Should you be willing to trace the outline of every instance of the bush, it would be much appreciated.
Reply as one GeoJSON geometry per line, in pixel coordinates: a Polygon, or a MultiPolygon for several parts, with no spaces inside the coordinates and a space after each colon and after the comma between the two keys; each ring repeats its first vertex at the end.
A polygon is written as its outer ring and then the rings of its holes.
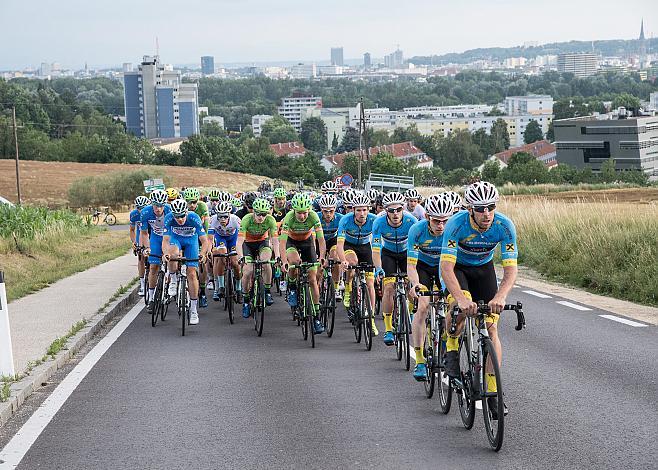
{"type": "Polygon", "coordinates": [[[21,239],[33,239],[38,235],[42,235],[48,232],[63,232],[69,230],[84,230],[87,226],[84,220],[76,214],[68,210],[50,210],[46,208],[27,206],[18,206],[0,205],[0,237],[5,238],[10,238],[14,236],[21,239]]]}
{"type": "Polygon", "coordinates": [[[136,196],[144,193],[143,180],[162,177],[167,185],[170,181],[159,168],[126,172],[116,172],[101,176],[87,177],[74,181],[68,191],[69,202],[72,207],[89,207],[112,206],[127,204],[131,204],[136,196]]]}

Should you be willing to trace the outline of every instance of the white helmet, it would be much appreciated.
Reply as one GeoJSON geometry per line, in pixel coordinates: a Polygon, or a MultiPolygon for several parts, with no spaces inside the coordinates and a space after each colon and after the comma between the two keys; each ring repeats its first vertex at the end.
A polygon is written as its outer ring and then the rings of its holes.
{"type": "Polygon", "coordinates": [[[219,214],[230,214],[232,211],[233,206],[232,206],[231,202],[221,201],[220,201],[216,207],[215,212],[219,214]]]}
{"type": "Polygon", "coordinates": [[[351,197],[351,204],[355,207],[371,206],[370,198],[364,193],[360,191],[356,191],[351,197]]]}
{"type": "Polygon", "coordinates": [[[384,195],[383,200],[383,207],[387,207],[398,204],[403,205],[405,202],[405,197],[401,193],[397,192],[389,192],[384,195]]]}
{"type": "Polygon", "coordinates": [[[164,190],[158,189],[159,190],[154,190],[150,195],[151,202],[156,205],[158,205],[162,206],[166,204],[168,200],[168,198],[167,194],[164,190]]]}
{"type": "Polygon", "coordinates": [[[332,192],[337,192],[338,190],[337,184],[333,181],[329,180],[331,181],[325,181],[321,186],[321,190],[323,193],[332,192]]]}
{"type": "Polygon", "coordinates": [[[428,197],[425,203],[425,207],[427,215],[435,217],[448,217],[453,214],[454,204],[451,196],[447,193],[441,193],[443,194],[438,194],[428,197]]]}
{"type": "Polygon", "coordinates": [[[171,203],[171,207],[172,213],[176,216],[181,216],[187,214],[188,210],[188,206],[187,202],[183,199],[176,199],[171,203]]]}
{"type": "Polygon", "coordinates": [[[134,205],[139,209],[143,208],[150,204],[150,201],[148,197],[142,195],[138,196],[137,196],[134,202],[134,205]]]}
{"type": "Polygon", "coordinates": [[[323,208],[335,208],[337,205],[337,198],[332,194],[323,194],[320,198],[318,202],[320,207],[323,208]]]}
{"type": "Polygon", "coordinates": [[[233,199],[232,195],[230,193],[223,191],[221,193],[220,191],[219,200],[221,202],[225,202],[230,203],[233,199]]]}
{"type": "Polygon", "coordinates": [[[355,193],[355,191],[349,188],[345,190],[344,190],[342,198],[343,202],[348,205],[352,205],[352,199],[355,193]]]}
{"type": "Polygon", "coordinates": [[[472,206],[477,206],[488,205],[497,202],[499,199],[499,193],[494,185],[485,181],[480,181],[470,185],[466,188],[464,196],[467,203],[472,206]]]}
{"type": "Polygon", "coordinates": [[[454,191],[449,191],[444,193],[442,194],[444,194],[452,200],[454,207],[454,209],[459,209],[462,207],[463,203],[462,199],[459,193],[458,193],[454,191]]]}
{"type": "Polygon", "coordinates": [[[367,194],[370,199],[373,204],[379,194],[379,192],[377,189],[373,188],[367,192],[367,194]]]}
{"type": "Polygon", "coordinates": [[[410,188],[412,189],[408,189],[403,196],[407,199],[416,199],[420,201],[422,197],[418,191],[414,188],[410,188]]]}

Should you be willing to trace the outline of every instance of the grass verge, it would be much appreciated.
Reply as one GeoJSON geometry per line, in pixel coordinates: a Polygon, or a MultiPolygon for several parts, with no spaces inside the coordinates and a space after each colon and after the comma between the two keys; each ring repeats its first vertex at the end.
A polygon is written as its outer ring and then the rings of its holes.
{"type": "Polygon", "coordinates": [[[636,204],[609,202],[562,201],[543,198],[526,198],[522,200],[503,198],[500,205],[501,212],[510,217],[516,225],[519,245],[520,262],[555,280],[601,294],[649,305],[658,305],[658,244],[655,237],[658,232],[658,203],[636,204]]]}

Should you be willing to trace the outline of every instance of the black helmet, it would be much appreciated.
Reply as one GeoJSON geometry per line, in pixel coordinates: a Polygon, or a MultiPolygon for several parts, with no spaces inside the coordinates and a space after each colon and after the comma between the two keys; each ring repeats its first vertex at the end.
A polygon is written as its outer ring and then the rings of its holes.
{"type": "Polygon", "coordinates": [[[254,201],[258,197],[256,193],[254,192],[249,192],[244,195],[243,200],[244,205],[249,209],[251,209],[254,201]]]}

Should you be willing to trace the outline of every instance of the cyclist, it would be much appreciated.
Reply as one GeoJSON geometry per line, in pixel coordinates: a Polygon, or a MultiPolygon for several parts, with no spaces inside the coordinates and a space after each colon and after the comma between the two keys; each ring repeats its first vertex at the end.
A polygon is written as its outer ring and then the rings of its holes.
{"type": "MultiPolygon", "coordinates": [[[[343,215],[337,212],[337,199],[332,193],[326,193],[321,196],[319,200],[320,212],[317,213],[321,223],[325,240],[327,257],[328,259],[337,260],[336,250],[338,227],[343,215]]],[[[339,288],[340,272],[340,265],[337,264],[332,267],[332,275],[334,283],[336,301],[342,300],[342,294],[339,288]]],[[[321,282],[322,277],[322,273],[319,269],[318,282],[321,282]]]]}
{"type": "MultiPolygon", "coordinates": [[[[133,246],[133,250],[137,250],[140,242],[141,210],[151,203],[148,197],[139,195],[134,202],[135,208],[130,212],[129,217],[130,224],[129,231],[129,235],[133,246]]],[[[145,296],[145,269],[142,251],[137,252],[138,260],[138,273],[140,281],[139,296],[145,296]]]]}
{"type": "Polygon", "coordinates": [[[249,192],[244,194],[242,199],[243,205],[241,209],[236,212],[236,214],[241,220],[248,214],[253,212],[253,208],[252,206],[258,195],[254,192],[249,192]]]}
{"type": "Polygon", "coordinates": [[[273,193],[274,199],[273,210],[272,214],[276,221],[280,228],[281,223],[289,210],[289,206],[286,199],[286,192],[284,188],[276,188],[273,193]]]}
{"type": "Polygon", "coordinates": [[[412,342],[414,347],[416,364],[413,373],[414,378],[419,381],[425,380],[426,374],[426,367],[423,347],[425,331],[425,323],[429,306],[429,297],[417,296],[417,288],[424,291],[442,288],[442,284],[439,273],[440,256],[445,226],[449,218],[453,213],[453,201],[448,193],[443,193],[439,195],[431,195],[426,202],[426,220],[419,221],[410,229],[407,247],[407,271],[410,282],[410,297],[417,300],[417,310],[413,317],[412,328],[412,342]]]}
{"type": "Polygon", "coordinates": [[[169,205],[170,204],[175,200],[179,198],[180,197],[180,193],[179,192],[176,188],[171,187],[166,189],[166,192],[169,205]]]}
{"type": "Polygon", "coordinates": [[[370,200],[371,204],[370,212],[376,215],[379,213],[376,210],[376,202],[379,195],[380,197],[380,193],[377,189],[373,188],[367,192],[367,194],[370,200]]]}
{"type": "MultiPolygon", "coordinates": [[[[450,293],[448,300],[451,304],[446,320],[447,324],[451,321],[450,312],[456,304],[468,316],[477,314],[477,301],[484,301],[491,309],[491,313],[485,317],[486,325],[500,364],[502,357],[502,348],[497,330],[499,315],[514,284],[517,274],[517,259],[518,255],[515,225],[509,218],[496,211],[496,204],[499,199],[498,191],[492,183],[482,181],[474,183],[467,187],[464,198],[469,207],[468,211],[461,211],[451,218],[446,225],[442,248],[440,268],[446,286],[450,293]],[[501,254],[503,269],[503,279],[498,287],[493,263],[494,249],[501,244],[501,254]]],[[[454,336],[449,335],[446,344],[445,368],[448,375],[455,377],[459,375],[458,335],[463,325],[463,317],[458,323],[458,331],[454,336]]],[[[497,389],[494,375],[491,371],[491,365],[487,364],[487,389],[494,393],[497,389]]],[[[496,410],[497,404],[496,397],[489,397],[491,410],[496,410]]]]}
{"type": "MultiPolygon", "coordinates": [[[[180,257],[184,254],[187,259],[198,259],[200,250],[203,261],[207,258],[211,250],[211,245],[200,217],[195,212],[189,211],[187,202],[183,199],[176,199],[171,205],[171,213],[165,217],[162,243],[164,254],[163,259],[169,262],[169,270],[172,274],[171,284],[177,284],[177,263],[169,260],[172,256],[180,257]]],[[[185,263],[188,267],[187,277],[190,300],[190,315],[189,324],[196,325],[199,321],[197,310],[199,287],[199,282],[197,270],[200,261],[189,261],[185,263]]]]}
{"type": "MultiPolygon", "coordinates": [[[[315,246],[315,239],[317,239],[319,250],[319,256],[321,260],[325,260],[326,248],[323,231],[319,216],[312,209],[312,201],[308,195],[299,192],[291,201],[292,210],[288,212],[283,221],[281,233],[279,238],[281,258],[284,268],[288,268],[288,260],[292,264],[298,264],[302,262],[315,264],[309,270],[309,282],[314,309],[314,329],[316,333],[321,333],[325,330],[318,318],[319,312],[319,287],[316,273],[319,262],[315,246]]],[[[298,297],[296,285],[297,275],[296,269],[289,269],[287,276],[288,300],[291,307],[297,307],[298,297]]]]}
{"type": "MultiPolygon", "coordinates": [[[[189,210],[195,213],[200,217],[206,233],[208,233],[210,217],[206,203],[200,200],[200,193],[198,189],[193,187],[187,187],[183,193],[183,199],[187,202],[189,210]]],[[[205,290],[208,272],[212,272],[212,259],[209,259],[201,264],[199,268],[199,284],[200,288],[199,295],[199,307],[204,308],[208,306],[205,290]]]]}
{"type": "MultiPolygon", "coordinates": [[[[220,202],[216,208],[217,212],[210,220],[210,226],[208,234],[214,238],[214,245],[213,254],[225,254],[236,250],[238,234],[241,222],[236,215],[231,213],[232,205],[228,202],[220,202]]],[[[214,264],[213,272],[215,279],[215,284],[216,288],[213,294],[213,300],[218,301],[222,298],[225,292],[224,277],[224,272],[225,264],[222,259],[214,264]]],[[[235,275],[234,278],[236,282],[235,289],[238,295],[238,299],[241,303],[241,294],[240,269],[237,256],[229,257],[235,275]]]]}
{"type": "Polygon", "coordinates": [[[383,201],[386,215],[382,217],[377,217],[373,225],[373,240],[372,244],[373,258],[377,277],[383,277],[382,309],[384,322],[386,331],[383,340],[386,345],[394,345],[392,318],[395,290],[395,280],[393,276],[396,272],[407,273],[407,240],[409,229],[418,221],[411,215],[402,211],[406,199],[400,192],[389,192],[384,196],[383,201]]]}
{"type": "Polygon", "coordinates": [[[231,201],[232,209],[232,213],[236,215],[242,209],[243,205],[242,201],[239,197],[234,197],[231,201]]]}
{"type": "MultiPolygon", "coordinates": [[[[277,229],[276,222],[270,212],[271,206],[265,199],[257,198],[252,203],[253,212],[246,215],[241,221],[236,248],[239,260],[248,262],[243,268],[242,285],[242,292],[246,293],[250,291],[252,282],[253,267],[249,262],[256,257],[262,261],[269,261],[274,250],[275,258],[279,259],[279,243],[270,244],[270,240],[275,240],[277,236],[277,229]]],[[[267,264],[263,268],[263,279],[265,286],[265,299],[267,305],[273,305],[273,299],[270,291],[272,279],[272,270],[271,265],[267,264]]],[[[243,307],[243,317],[247,319],[250,315],[250,305],[246,298],[243,307]]]]}
{"type": "Polygon", "coordinates": [[[215,210],[218,203],[219,203],[220,192],[217,188],[213,188],[208,192],[208,197],[210,202],[208,206],[209,212],[211,216],[215,214],[215,210]]]}
{"type": "MultiPolygon", "coordinates": [[[[345,215],[341,218],[338,229],[336,249],[337,255],[344,268],[361,263],[373,264],[371,244],[372,229],[376,217],[369,212],[370,201],[366,194],[356,191],[350,196],[349,203],[353,205],[353,212],[345,215]]],[[[374,286],[374,275],[371,271],[366,273],[366,278],[372,310],[374,312],[375,293],[374,286]]],[[[345,291],[343,302],[345,307],[349,308],[351,292],[351,284],[353,275],[353,271],[347,271],[345,291]]],[[[374,336],[378,335],[373,317],[372,322],[374,336]]]]}
{"type": "Polygon", "coordinates": [[[412,188],[406,191],[404,195],[407,201],[406,210],[412,213],[417,220],[425,220],[425,210],[421,204],[422,197],[416,189],[412,188]]]}
{"type": "Polygon", "coordinates": [[[385,214],[384,210],[384,206],[383,202],[384,198],[384,194],[380,193],[375,200],[373,213],[378,216],[382,214],[385,214]]]}
{"type": "Polygon", "coordinates": [[[352,198],[356,192],[350,188],[348,188],[343,191],[342,200],[343,204],[342,209],[343,216],[353,212],[353,207],[352,198]]]}
{"type": "Polygon", "coordinates": [[[141,218],[140,223],[140,241],[145,249],[144,254],[149,256],[148,293],[149,302],[147,308],[147,313],[151,314],[154,307],[155,288],[161,259],[152,255],[162,256],[162,240],[165,216],[171,212],[171,208],[167,203],[167,193],[163,190],[155,190],[150,195],[151,205],[144,208],[140,214],[141,218]]]}
{"type": "Polygon", "coordinates": [[[461,210],[467,209],[466,208],[463,204],[462,198],[461,198],[460,194],[454,191],[449,191],[445,193],[442,193],[448,195],[445,197],[449,197],[453,204],[453,213],[457,213],[461,210]]]}

